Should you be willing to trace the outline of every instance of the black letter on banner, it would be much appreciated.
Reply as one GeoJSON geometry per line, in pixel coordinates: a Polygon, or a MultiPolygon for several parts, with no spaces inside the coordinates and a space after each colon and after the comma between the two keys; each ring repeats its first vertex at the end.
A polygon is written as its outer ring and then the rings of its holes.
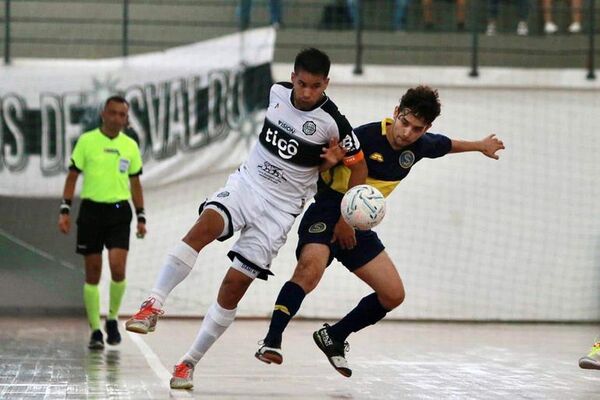
{"type": "Polygon", "coordinates": [[[153,159],[159,159],[163,158],[165,150],[165,143],[166,101],[166,94],[167,92],[166,83],[160,83],[157,90],[153,83],[145,86],[146,103],[148,108],[149,128],[150,138],[151,140],[153,159]]]}
{"type": "Polygon", "coordinates": [[[137,137],[141,155],[144,161],[147,159],[148,149],[147,141],[148,133],[146,128],[147,124],[147,118],[142,117],[142,112],[147,110],[143,91],[141,87],[133,87],[128,89],[125,98],[130,103],[129,117],[130,127],[135,133],[137,137]]]}
{"type": "Polygon", "coordinates": [[[214,71],[209,73],[209,83],[208,81],[209,95],[208,138],[211,142],[226,132],[226,101],[229,93],[228,86],[227,71],[214,71]]]}
{"type": "Polygon", "coordinates": [[[79,93],[64,94],[62,102],[64,117],[64,137],[63,141],[64,145],[64,153],[61,152],[61,159],[64,171],[66,171],[70,165],[70,160],[74,144],[78,138],[83,132],[83,123],[74,123],[74,112],[73,108],[83,109],[83,96],[79,93]]]}
{"type": "Polygon", "coordinates": [[[50,94],[42,94],[40,98],[40,107],[42,123],[42,142],[40,166],[41,170],[44,175],[55,175],[61,171],[62,167],[62,160],[61,158],[63,146],[62,140],[63,136],[63,128],[62,123],[63,119],[60,101],[57,96],[50,94]]]}
{"type": "Polygon", "coordinates": [[[205,145],[208,140],[207,117],[207,102],[205,98],[208,92],[207,85],[208,78],[205,74],[200,77],[193,77],[187,80],[188,106],[188,118],[189,140],[189,147],[192,149],[199,148],[205,145]]]}
{"type": "Polygon", "coordinates": [[[183,80],[178,79],[171,82],[170,81],[169,100],[168,135],[167,154],[172,155],[177,152],[177,143],[179,143],[179,148],[184,151],[187,147],[186,140],[186,118],[185,113],[184,92],[183,94],[184,87],[183,80]]]}
{"type": "Polygon", "coordinates": [[[18,96],[13,94],[5,97],[2,101],[2,114],[6,127],[6,134],[4,140],[1,140],[4,163],[9,170],[15,172],[23,169],[26,167],[28,159],[26,154],[25,137],[22,130],[22,125],[17,122],[18,121],[22,123],[26,106],[25,101],[18,96]],[[12,134],[13,140],[13,145],[7,144],[8,133],[12,134]]]}

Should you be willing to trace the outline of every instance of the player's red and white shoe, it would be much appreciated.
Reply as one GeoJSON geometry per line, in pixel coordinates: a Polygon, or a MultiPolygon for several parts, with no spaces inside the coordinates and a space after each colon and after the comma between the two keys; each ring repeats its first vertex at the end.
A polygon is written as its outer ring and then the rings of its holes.
{"type": "Polygon", "coordinates": [[[142,303],[140,310],[127,321],[125,325],[126,326],[126,330],[142,334],[146,334],[154,331],[158,320],[158,317],[164,313],[162,310],[153,307],[155,299],[151,298],[142,303]]]}

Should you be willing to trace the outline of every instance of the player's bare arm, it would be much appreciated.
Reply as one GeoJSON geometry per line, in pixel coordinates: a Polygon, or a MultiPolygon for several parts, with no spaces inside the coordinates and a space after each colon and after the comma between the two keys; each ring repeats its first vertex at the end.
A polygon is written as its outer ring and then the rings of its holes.
{"type": "Polygon", "coordinates": [[[130,184],[132,196],[133,203],[136,210],[137,218],[137,231],[136,235],[138,238],[142,238],[147,234],[146,225],[146,220],[144,212],[144,207],[143,192],[139,176],[131,176],[130,179],[130,184]]]}
{"type": "Polygon", "coordinates": [[[449,153],[454,153],[474,151],[478,151],[490,158],[498,160],[500,158],[496,153],[500,150],[506,149],[503,143],[495,134],[491,134],[481,140],[477,141],[468,141],[452,139],[452,147],[449,153]]]}
{"type": "MultiPolygon", "coordinates": [[[[66,177],[65,184],[63,191],[63,203],[65,200],[70,202],[73,198],[76,184],[79,174],[76,170],[70,170],[66,177]]],[[[68,204],[69,207],[64,213],[61,205],[61,214],[60,212],[59,217],[58,226],[61,233],[67,234],[70,230],[70,215],[69,217],[70,204],[68,204]]]]}
{"type": "Polygon", "coordinates": [[[322,149],[323,153],[319,156],[324,160],[319,167],[319,171],[322,172],[327,170],[338,164],[344,157],[347,151],[346,149],[340,146],[338,138],[331,138],[328,147],[323,147],[322,149]]]}
{"type": "MultiPolygon", "coordinates": [[[[344,249],[352,249],[356,244],[355,230],[351,227],[340,217],[334,229],[334,233],[332,238],[332,242],[338,241],[339,245],[344,249]]],[[[349,180],[348,188],[365,183],[368,173],[367,164],[363,157],[359,159],[360,160],[346,166],[350,169],[351,173],[349,180]]]]}

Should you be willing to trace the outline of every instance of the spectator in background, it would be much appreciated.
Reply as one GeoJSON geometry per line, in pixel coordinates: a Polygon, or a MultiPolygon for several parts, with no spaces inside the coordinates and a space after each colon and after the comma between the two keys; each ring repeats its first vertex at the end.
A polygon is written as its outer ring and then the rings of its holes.
{"type": "MultiPolygon", "coordinates": [[[[426,30],[432,30],[434,25],[433,18],[433,0],[422,0],[423,13],[423,17],[426,30]]],[[[465,18],[466,0],[456,0],[456,22],[458,31],[465,31],[465,18]]]]}
{"type": "MultiPolygon", "coordinates": [[[[238,13],[240,20],[240,29],[243,30],[247,29],[250,25],[250,20],[252,4],[252,0],[240,0],[239,8],[238,9],[238,13]]],[[[275,29],[281,28],[282,18],[282,0],[269,0],[270,15],[271,23],[275,29]]]]}
{"type": "MultiPolygon", "coordinates": [[[[394,0],[394,8],[392,26],[395,31],[402,32],[406,31],[406,17],[408,6],[410,0],[394,0]]],[[[349,12],[350,18],[353,23],[357,20],[356,0],[347,0],[347,5],[349,12]]]]}
{"type": "MultiPolygon", "coordinates": [[[[518,8],[518,13],[519,21],[517,25],[517,34],[525,37],[529,33],[527,21],[529,13],[529,0],[517,0],[518,8]]],[[[500,0],[488,0],[488,23],[486,31],[486,35],[490,36],[495,35],[497,30],[496,23],[498,17],[499,11],[499,6],[500,0]]]]}
{"type": "MultiPolygon", "coordinates": [[[[581,24],[581,20],[582,0],[570,0],[571,6],[571,23],[568,28],[568,32],[573,34],[580,33],[582,28],[581,24]]],[[[544,32],[547,34],[555,34],[558,30],[558,26],[553,22],[552,15],[552,0],[542,0],[543,15],[544,21],[544,32]]]]}

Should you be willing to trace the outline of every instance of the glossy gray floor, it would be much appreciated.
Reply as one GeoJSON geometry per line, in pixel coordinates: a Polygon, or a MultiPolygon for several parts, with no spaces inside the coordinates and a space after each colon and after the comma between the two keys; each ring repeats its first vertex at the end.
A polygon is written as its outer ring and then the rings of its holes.
{"type": "Polygon", "coordinates": [[[170,391],[167,385],[172,367],[194,338],[199,320],[161,320],[155,333],[146,336],[123,333],[123,344],[93,353],[86,349],[88,334],[84,320],[77,318],[0,318],[0,399],[154,399],[177,398],[218,399],[589,399],[600,398],[600,371],[580,370],[577,365],[578,358],[586,353],[595,337],[600,334],[600,326],[589,325],[424,323],[385,322],[350,337],[351,350],[348,356],[354,375],[348,379],[335,372],[312,342],[311,333],[320,325],[314,321],[294,321],[290,327],[284,343],[284,362],[281,366],[265,365],[252,356],[268,325],[267,321],[236,321],[196,368],[193,391],[170,391]]]}

